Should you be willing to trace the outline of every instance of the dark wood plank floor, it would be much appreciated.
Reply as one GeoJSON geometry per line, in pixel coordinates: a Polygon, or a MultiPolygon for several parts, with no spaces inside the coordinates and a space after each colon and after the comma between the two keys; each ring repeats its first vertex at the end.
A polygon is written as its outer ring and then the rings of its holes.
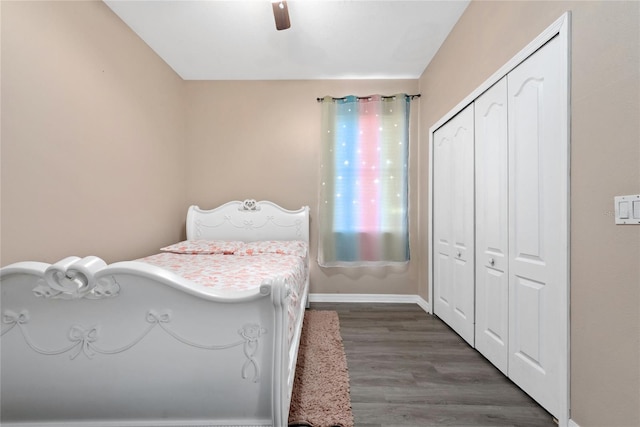
{"type": "Polygon", "coordinates": [[[552,427],[557,426],[550,415],[439,319],[426,313],[417,305],[409,304],[312,303],[310,309],[334,310],[338,312],[349,371],[352,406],[356,427],[435,426],[477,427],[482,426],[552,427]]]}

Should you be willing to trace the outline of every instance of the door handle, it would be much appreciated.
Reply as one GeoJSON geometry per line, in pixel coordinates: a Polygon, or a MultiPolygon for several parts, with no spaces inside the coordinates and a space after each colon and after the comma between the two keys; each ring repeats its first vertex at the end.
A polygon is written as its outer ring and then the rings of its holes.
{"type": "Polygon", "coordinates": [[[457,258],[460,258],[461,256],[461,252],[459,251],[458,250],[456,254],[457,258]]]}
{"type": "Polygon", "coordinates": [[[495,262],[496,261],[492,258],[489,259],[489,264],[492,266],[494,266],[495,262]]]}

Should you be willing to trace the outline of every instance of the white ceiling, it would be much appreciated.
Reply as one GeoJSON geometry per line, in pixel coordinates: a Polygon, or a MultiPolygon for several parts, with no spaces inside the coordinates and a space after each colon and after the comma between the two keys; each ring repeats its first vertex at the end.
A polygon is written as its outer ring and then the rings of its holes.
{"type": "Polygon", "coordinates": [[[420,76],[468,4],[470,0],[415,0],[411,1],[389,0],[288,0],[291,29],[276,31],[270,0],[206,0],[103,0],[109,7],[185,80],[364,79],[383,78],[414,79],[420,76]]]}

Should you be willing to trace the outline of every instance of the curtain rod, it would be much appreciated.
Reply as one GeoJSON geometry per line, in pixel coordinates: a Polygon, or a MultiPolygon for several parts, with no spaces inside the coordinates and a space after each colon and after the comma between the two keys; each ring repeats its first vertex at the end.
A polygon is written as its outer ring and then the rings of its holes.
{"type": "MultiPolygon", "coordinates": [[[[422,94],[413,94],[411,95],[405,95],[408,97],[412,100],[416,98],[420,98],[422,94]]],[[[332,97],[330,98],[334,101],[347,99],[347,97],[332,97]]],[[[371,96],[366,96],[362,97],[356,97],[357,100],[364,100],[371,99],[371,96]]],[[[389,96],[381,96],[382,99],[390,99],[396,97],[396,95],[393,95],[389,96]]],[[[317,98],[317,102],[323,102],[325,98],[317,98]]]]}

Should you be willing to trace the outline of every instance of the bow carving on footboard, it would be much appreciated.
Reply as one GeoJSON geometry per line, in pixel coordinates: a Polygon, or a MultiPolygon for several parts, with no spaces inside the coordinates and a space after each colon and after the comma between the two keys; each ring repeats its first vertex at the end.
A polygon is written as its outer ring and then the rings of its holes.
{"type": "Polygon", "coordinates": [[[231,343],[221,344],[198,343],[182,336],[168,327],[172,320],[172,310],[166,310],[160,313],[154,310],[148,310],[145,317],[148,326],[130,342],[115,348],[104,348],[99,345],[101,325],[95,325],[88,327],[77,325],[72,325],[67,332],[67,338],[71,343],[55,349],[47,349],[35,343],[28,332],[27,327],[31,319],[31,315],[27,310],[23,310],[18,313],[12,310],[5,310],[2,314],[2,323],[8,326],[0,332],[0,337],[4,336],[16,326],[28,346],[37,353],[43,355],[51,356],[69,353],[69,359],[74,360],[82,353],[89,359],[93,359],[96,354],[107,355],[114,355],[122,353],[132,348],[143,341],[157,326],[171,337],[182,344],[203,350],[223,350],[235,347],[242,346],[246,360],[241,368],[241,376],[243,380],[249,378],[248,369],[253,368],[252,382],[256,383],[260,382],[260,370],[256,354],[259,345],[260,337],[267,333],[266,329],[257,324],[246,324],[236,332],[242,338],[231,343]]]}

